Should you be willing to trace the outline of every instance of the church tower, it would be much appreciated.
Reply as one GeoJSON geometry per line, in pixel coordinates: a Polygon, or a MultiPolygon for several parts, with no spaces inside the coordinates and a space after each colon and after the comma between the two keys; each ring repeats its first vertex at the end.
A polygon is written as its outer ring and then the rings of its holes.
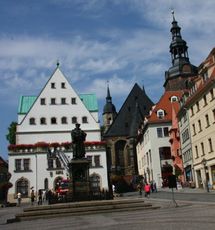
{"type": "Polygon", "coordinates": [[[188,47],[185,40],[182,39],[181,33],[181,29],[178,25],[177,21],[175,19],[174,12],[172,12],[173,17],[172,26],[171,30],[170,31],[172,34],[172,40],[170,44],[170,50],[172,62],[172,66],[169,69],[165,74],[165,81],[164,86],[166,91],[170,91],[181,90],[188,88],[189,82],[191,79],[197,75],[197,67],[191,64],[189,60],[188,51],[188,47]]]}
{"type": "Polygon", "coordinates": [[[110,95],[109,85],[107,85],[107,92],[106,103],[103,109],[103,117],[104,133],[108,130],[108,129],[112,123],[115,118],[117,114],[114,104],[112,102],[112,97],[110,95]]]}

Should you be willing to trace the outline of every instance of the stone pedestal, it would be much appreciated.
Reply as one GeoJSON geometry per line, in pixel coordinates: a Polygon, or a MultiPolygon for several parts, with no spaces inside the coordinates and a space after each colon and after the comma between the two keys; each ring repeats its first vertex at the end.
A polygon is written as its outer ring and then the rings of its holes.
{"type": "Polygon", "coordinates": [[[80,159],[72,159],[70,163],[69,164],[70,178],[71,182],[69,186],[69,191],[70,197],[72,194],[72,200],[75,201],[83,201],[90,200],[90,188],[89,171],[89,167],[90,163],[88,159],[84,158],[80,159]]]}

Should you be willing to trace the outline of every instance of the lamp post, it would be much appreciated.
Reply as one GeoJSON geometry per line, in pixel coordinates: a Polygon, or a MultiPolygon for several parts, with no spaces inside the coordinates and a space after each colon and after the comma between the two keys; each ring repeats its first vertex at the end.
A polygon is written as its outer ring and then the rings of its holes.
{"type": "Polygon", "coordinates": [[[208,181],[206,173],[207,165],[206,167],[207,162],[205,158],[203,158],[201,164],[202,162],[203,168],[204,166],[205,180],[205,187],[207,191],[208,193],[209,191],[208,181]]]}

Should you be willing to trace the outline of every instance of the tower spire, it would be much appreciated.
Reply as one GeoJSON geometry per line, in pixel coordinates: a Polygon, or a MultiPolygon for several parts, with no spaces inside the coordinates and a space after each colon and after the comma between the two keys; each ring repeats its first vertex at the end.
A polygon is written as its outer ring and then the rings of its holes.
{"type": "Polygon", "coordinates": [[[172,9],[172,26],[170,30],[170,31],[172,35],[172,40],[170,44],[170,51],[171,55],[172,65],[169,69],[165,74],[165,82],[164,84],[165,90],[181,90],[187,88],[187,83],[186,83],[189,78],[196,75],[197,73],[197,67],[192,65],[189,60],[188,51],[188,47],[186,41],[182,39],[181,30],[181,29],[176,20],[174,11],[172,9]]]}

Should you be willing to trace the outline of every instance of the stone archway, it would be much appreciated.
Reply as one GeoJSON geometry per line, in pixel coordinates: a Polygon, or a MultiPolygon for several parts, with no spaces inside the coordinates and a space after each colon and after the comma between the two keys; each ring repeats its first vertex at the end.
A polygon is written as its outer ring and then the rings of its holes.
{"type": "Polygon", "coordinates": [[[29,196],[29,180],[23,177],[21,177],[21,178],[17,180],[15,184],[15,188],[16,194],[21,193],[21,196],[24,198],[29,196]]]}

